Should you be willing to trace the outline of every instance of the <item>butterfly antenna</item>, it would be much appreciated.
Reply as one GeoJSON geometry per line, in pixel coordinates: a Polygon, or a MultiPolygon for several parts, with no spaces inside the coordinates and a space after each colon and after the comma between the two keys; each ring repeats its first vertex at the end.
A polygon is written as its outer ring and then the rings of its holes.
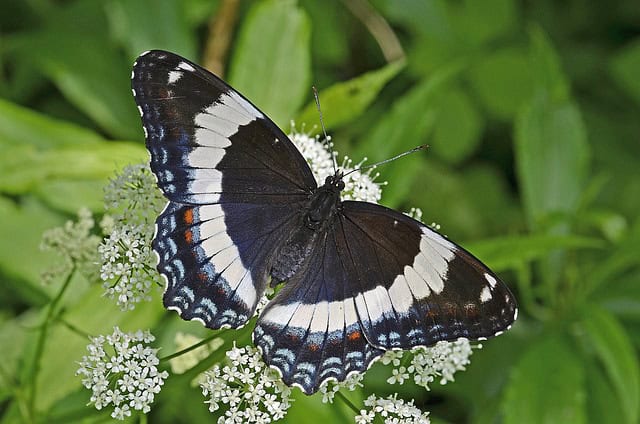
{"type": "Polygon", "coordinates": [[[321,109],[318,92],[315,86],[312,86],[313,93],[317,109],[319,114],[319,118],[321,125],[325,142],[329,149],[332,160],[334,170],[334,174],[338,175],[337,174],[337,165],[334,152],[330,141],[327,135],[326,130],[323,119],[323,115],[321,109]]]}
{"type": "Polygon", "coordinates": [[[354,169],[343,175],[343,177],[348,175],[354,172],[374,167],[388,163],[400,158],[408,155],[425,149],[429,147],[428,143],[423,145],[420,145],[412,149],[399,154],[393,157],[386,159],[382,161],[371,164],[354,169]]]}

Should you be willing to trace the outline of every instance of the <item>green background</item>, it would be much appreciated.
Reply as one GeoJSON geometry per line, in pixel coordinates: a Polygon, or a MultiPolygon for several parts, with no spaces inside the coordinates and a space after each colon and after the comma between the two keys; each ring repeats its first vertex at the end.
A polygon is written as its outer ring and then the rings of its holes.
{"type": "MultiPolygon", "coordinates": [[[[43,230],[70,220],[83,205],[102,215],[102,187],[118,168],[147,160],[140,121],[130,91],[131,64],[140,52],[154,48],[171,50],[200,63],[218,63],[216,70],[285,129],[292,119],[312,132],[318,122],[310,87],[318,86],[326,123],[338,151],[356,159],[381,160],[425,142],[431,148],[380,168],[380,181],[388,181],[382,203],[398,209],[423,208],[425,222],[437,222],[449,237],[475,253],[507,281],[520,302],[521,316],[511,331],[474,352],[470,368],[445,387],[434,383],[430,392],[407,383],[401,387],[386,385],[384,372],[374,367],[367,376],[365,391],[350,395],[354,402],[371,393],[385,395],[396,391],[431,413],[431,422],[520,423],[637,423],[639,416],[640,382],[637,351],[640,345],[640,10],[639,1],[391,0],[271,1],[147,0],[1,1],[0,12],[0,422],[22,422],[21,406],[33,372],[34,346],[44,311],[61,284],[42,285],[40,273],[60,259],[38,249],[43,230]]],[[[124,314],[102,295],[99,283],[76,279],[47,335],[35,402],[40,422],[108,422],[108,414],[85,406],[89,396],[74,373],[88,340],[72,328],[91,334],[107,334],[116,323],[126,330],[151,328],[166,354],[171,352],[176,329],[207,335],[197,324],[182,323],[161,309],[159,298],[124,314]]],[[[153,406],[149,422],[214,422],[197,388],[190,388],[187,378],[172,375],[153,406]]],[[[292,423],[349,421],[352,414],[341,405],[326,405],[317,397],[298,396],[285,420],[292,423]]]]}

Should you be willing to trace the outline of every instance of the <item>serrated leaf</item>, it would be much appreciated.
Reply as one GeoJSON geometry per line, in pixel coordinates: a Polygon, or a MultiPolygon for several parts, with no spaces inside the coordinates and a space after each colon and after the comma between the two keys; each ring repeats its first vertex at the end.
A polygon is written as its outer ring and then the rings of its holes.
{"type": "Polygon", "coordinates": [[[586,137],[586,131],[580,112],[575,104],[568,102],[557,103],[540,91],[518,115],[515,127],[515,151],[517,170],[525,210],[531,227],[535,228],[545,216],[551,213],[569,213],[576,209],[587,176],[590,152],[586,137]]]}
{"type": "Polygon", "coordinates": [[[465,243],[465,247],[497,271],[512,269],[516,268],[524,263],[547,256],[552,252],[562,249],[584,249],[603,248],[604,244],[602,240],[586,237],[567,235],[533,234],[535,235],[527,235],[497,238],[465,243]]]}
{"type": "Polygon", "coordinates": [[[622,407],[626,422],[630,424],[637,423],[640,415],[639,405],[640,393],[640,369],[635,351],[624,329],[612,315],[598,306],[591,305],[583,310],[582,324],[587,336],[604,368],[610,381],[616,392],[622,407]]]}
{"type": "Polygon", "coordinates": [[[306,13],[292,0],[270,0],[254,3],[242,26],[231,64],[228,81],[282,127],[291,120],[311,91],[310,78],[311,74],[310,45],[310,24],[306,13]]]}
{"type": "Polygon", "coordinates": [[[578,355],[566,341],[559,336],[552,336],[541,340],[537,343],[532,345],[512,370],[511,378],[505,390],[502,406],[505,424],[544,424],[567,423],[578,424],[586,422],[586,395],[584,370],[581,362],[577,360],[578,355]]]}
{"type": "Polygon", "coordinates": [[[640,104],[640,78],[637,77],[640,75],[640,36],[633,41],[614,54],[610,61],[609,65],[610,71],[618,84],[627,91],[628,94],[634,98],[640,104]]]}
{"type": "MultiPolygon", "coordinates": [[[[404,66],[404,61],[391,63],[377,70],[371,71],[345,82],[337,83],[319,92],[319,96],[324,113],[324,122],[327,129],[334,129],[353,120],[365,111],[387,82],[393,78],[404,66]]],[[[319,132],[319,116],[315,102],[310,102],[295,119],[296,124],[306,125],[306,128],[315,129],[311,132],[319,132]]]]}

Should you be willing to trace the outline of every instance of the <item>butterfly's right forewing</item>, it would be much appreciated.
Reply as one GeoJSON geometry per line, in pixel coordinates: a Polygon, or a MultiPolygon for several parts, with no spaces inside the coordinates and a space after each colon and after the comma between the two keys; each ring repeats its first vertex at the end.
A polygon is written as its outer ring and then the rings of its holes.
{"type": "Polygon", "coordinates": [[[157,228],[153,246],[159,257],[158,270],[168,279],[163,301],[167,308],[177,310],[183,318],[201,320],[208,328],[239,327],[250,318],[266,287],[272,257],[292,229],[298,224],[296,217],[316,183],[305,160],[282,131],[246,99],[214,75],[182,57],[163,51],[151,51],[140,56],[134,65],[132,77],[133,93],[141,114],[147,147],[151,155],[151,167],[169,203],[157,221],[157,228]]]}

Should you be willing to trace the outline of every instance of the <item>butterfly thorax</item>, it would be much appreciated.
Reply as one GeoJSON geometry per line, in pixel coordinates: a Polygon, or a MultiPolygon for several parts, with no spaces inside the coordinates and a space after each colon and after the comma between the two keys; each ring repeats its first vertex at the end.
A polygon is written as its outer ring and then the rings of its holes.
{"type": "Polygon", "coordinates": [[[272,286],[289,279],[303,267],[313,252],[313,247],[317,245],[318,238],[326,236],[326,231],[333,223],[341,205],[340,193],[345,187],[340,173],[326,178],[324,185],[314,190],[308,200],[299,217],[302,223],[290,235],[280,250],[272,267],[271,274],[273,278],[272,286]]]}

